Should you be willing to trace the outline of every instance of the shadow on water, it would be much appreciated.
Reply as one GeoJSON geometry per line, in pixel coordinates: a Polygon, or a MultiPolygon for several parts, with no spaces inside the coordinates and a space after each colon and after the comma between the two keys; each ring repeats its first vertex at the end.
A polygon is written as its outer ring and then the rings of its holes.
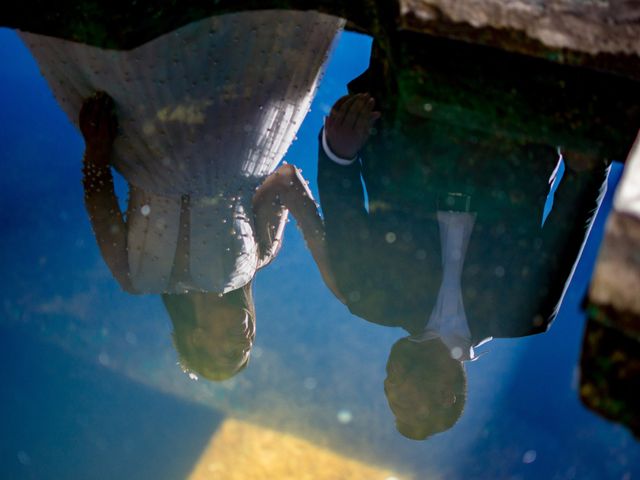
{"type": "Polygon", "coordinates": [[[111,479],[116,478],[151,478],[166,479],[185,478],[192,469],[209,439],[215,432],[224,416],[214,410],[144,387],[100,366],[75,357],[54,346],[33,338],[19,329],[9,331],[3,328],[0,333],[1,364],[20,366],[9,370],[4,377],[1,397],[3,433],[0,444],[4,477],[16,479],[77,478],[111,479]]]}

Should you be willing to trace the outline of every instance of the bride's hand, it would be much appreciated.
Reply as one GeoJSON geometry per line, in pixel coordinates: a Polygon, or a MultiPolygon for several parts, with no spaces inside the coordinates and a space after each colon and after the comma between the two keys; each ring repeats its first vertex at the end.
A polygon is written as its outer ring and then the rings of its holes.
{"type": "Polygon", "coordinates": [[[98,92],[86,99],[83,103],[79,116],[79,126],[85,141],[87,150],[101,158],[107,159],[112,147],[113,142],[117,134],[117,119],[115,113],[115,106],[112,98],[104,92],[98,92]]]}
{"type": "Polygon", "coordinates": [[[363,93],[362,94],[348,95],[341,98],[333,106],[329,116],[325,119],[325,133],[328,144],[333,153],[342,158],[353,158],[365,144],[369,137],[371,127],[380,116],[380,112],[374,111],[375,101],[369,94],[363,93]]]}

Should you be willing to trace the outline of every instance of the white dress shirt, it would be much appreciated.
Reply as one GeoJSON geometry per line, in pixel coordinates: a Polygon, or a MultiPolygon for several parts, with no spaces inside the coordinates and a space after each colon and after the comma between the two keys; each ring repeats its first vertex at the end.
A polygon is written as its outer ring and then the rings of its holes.
{"type": "MultiPolygon", "coordinates": [[[[437,216],[440,233],[443,272],[442,281],[436,303],[422,334],[409,338],[413,341],[420,342],[438,338],[449,348],[452,358],[462,361],[476,360],[476,356],[463,302],[461,281],[465,255],[476,217],[475,213],[451,211],[438,211],[437,216]]],[[[485,343],[492,339],[490,337],[480,343],[485,343]]]]}

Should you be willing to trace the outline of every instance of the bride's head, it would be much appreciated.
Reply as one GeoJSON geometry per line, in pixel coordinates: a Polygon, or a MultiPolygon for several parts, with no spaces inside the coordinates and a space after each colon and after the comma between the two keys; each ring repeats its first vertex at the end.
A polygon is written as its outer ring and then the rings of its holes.
{"type": "Polygon", "coordinates": [[[251,282],[244,287],[221,295],[214,293],[162,294],[163,302],[169,314],[174,328],[173,335],[174,344],[179,356],[180,364],[184,370],[214,381],[222,381],[235,375],[247,365],[255,336],[255,309],[253,301],[251,282]]]}

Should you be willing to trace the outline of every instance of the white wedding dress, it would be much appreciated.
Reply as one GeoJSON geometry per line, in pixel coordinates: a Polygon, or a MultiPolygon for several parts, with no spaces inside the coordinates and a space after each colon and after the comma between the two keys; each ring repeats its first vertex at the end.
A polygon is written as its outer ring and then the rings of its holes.
{"type": "Polygon", "coordinates": [[[274,171],[291,144],[311,104],[328,55],[345,21],[338,18],[314,12],[264,10],[227,14],[197,21],[128,51],[107,50],[41,35],[21,33],[61,107],[76,126],[82,101],[97,91],[106,91],[115,101],[120,131],[114,143],[113,165],[131,185],[127,217],[129,270],[134,289],[147,293],[177,293],[191,290],[225,293],[243,286],[253,278],[258,262],[258,249],[254,235],[251,201],[253,193],[265,176],[274,171]],[[181,199],[190,196],[189,282],[171,282],[181,214],[181,199]]]}

